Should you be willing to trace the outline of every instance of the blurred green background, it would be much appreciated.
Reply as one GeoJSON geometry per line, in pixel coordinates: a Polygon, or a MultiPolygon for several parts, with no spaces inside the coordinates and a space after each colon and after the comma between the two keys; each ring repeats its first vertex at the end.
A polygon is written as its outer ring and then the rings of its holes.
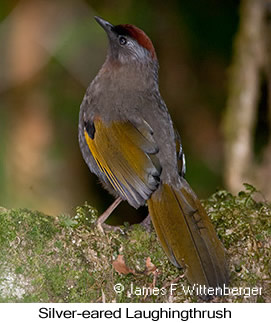
{"type": "MultiPolygon", "coordinates": [[[[37,209],[48,214],[71,213],[75,207],[87,201],[102,212],[113,199],[100,186],[96,177],[90,173],[81,156],[77,139],[77,128],[79,107],[87,86],[96,74],[105,58],[107,46],[107,38],[103,30],[93,19],[93,15],[98,15],[114,24],[125,23],[135,24],[146,32],[154,43],[160,64],[160,89],[177,128],[181,134],[187,162],[187,180],[202,199],[223,185],[223,142],[221,132],[221,119],[226,102],[228,69],[231,60],[233,39],[238,27],[239,19],[239,0],[229,0],[150,1],[144,0],[93,1],[79,0],[25,0],[17,1],[13,0],[0,2],[0,193],[0,205],[6,207],[25,207],[37,209]]],[[[120,215],[130,214],[130,222],[137,221],[136,213],[124,203],[119,210],[120,215]]]]}

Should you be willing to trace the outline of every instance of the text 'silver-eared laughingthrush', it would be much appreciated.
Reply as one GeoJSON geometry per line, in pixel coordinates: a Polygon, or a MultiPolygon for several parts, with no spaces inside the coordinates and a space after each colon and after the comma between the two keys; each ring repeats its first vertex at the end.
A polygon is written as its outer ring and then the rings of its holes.
{"type": "Polygon", "coordinates": [[[105,188],[117,198],[113,209],[121,200],[125,200],[135,208],[147,204],[151,219],[161,244],[170,261],[176,266],[185,268],[186,275],[191,284],[196,283],[211,287],[223,286],[228,280],[224,249],[216,234],[215,230],[199,200],[184,178],[185,169],[184,158],[179,135],[174,129],[172,121],[165,103],[160,95],[158,81],[158,61],[152,42],[144,32],[135,26],[127,24],[115,26],[98,17],[94,17],[107,33],[109,40],[108,54],[102,67],[88,88],[80,108],[79,133],[79,143],[84,158],[90,170],[98,176],[105,188]]]}

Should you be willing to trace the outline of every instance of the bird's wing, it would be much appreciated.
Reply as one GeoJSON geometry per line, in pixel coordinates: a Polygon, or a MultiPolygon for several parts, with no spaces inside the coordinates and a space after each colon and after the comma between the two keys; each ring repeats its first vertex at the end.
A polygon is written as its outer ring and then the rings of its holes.
{"type": "Polygon", "coordinates": [[[186,172],[186,166],[185,157],[182,146],[181,141],[181,140],[180,136],[177,130],[175,128],[175,135],[176,151],[177,155],[178,171],[181,177],[184,177],[186,172]]]}
{"type": "Polygon", "coordinates": [[[107,124],[98,118],[93,121],[85,121],[84,128],[84,137],[90,151],[100,170],[106,177],[111,186],[116,190],[123,199],[128,201],[132,206],[137,207],[144,204],[151,194],[157,187],[161,170],[157,156],[158,148],[155,143],[152,134],[152,130],[148,124],[143,120],[135,124],[129,121],[117,121],[107,124]]]}

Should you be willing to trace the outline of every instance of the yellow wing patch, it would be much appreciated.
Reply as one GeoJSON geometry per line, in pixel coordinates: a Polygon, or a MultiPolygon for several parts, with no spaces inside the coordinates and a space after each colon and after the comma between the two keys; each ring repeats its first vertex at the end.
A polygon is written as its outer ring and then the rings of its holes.
{"type": "Polygon", "coordinates": [[[99,168],[106,176],[108,180],[115,190],[119,192],[123,199],[128,200],[128,202],[136,207],[143,204],[141,200],[146,200],[154,189],[153,184],[149,182],[149,175],[158,175],[157,171],[148,155],[143,151],[142,146],[146,147],[152,145],[149,141],[134,125],[129,122],[113,122],[106,126],[101,120],[95,120],[95,136],[92,140],[85,129],[84,134],[86,142],[99,168]]]}
{"type": "Polygon", "coordinates": [[[95,141],[90,138],[86,130],[85,129],[84,134],[85,138],[89,148],[101,172],[105,173],[109,181],[114,188],[127,198],[127,197],[124,191],[119,184],[117,180],[109,167],[106,161],[100,153],[98,152],[97,147],[95,141]]]}

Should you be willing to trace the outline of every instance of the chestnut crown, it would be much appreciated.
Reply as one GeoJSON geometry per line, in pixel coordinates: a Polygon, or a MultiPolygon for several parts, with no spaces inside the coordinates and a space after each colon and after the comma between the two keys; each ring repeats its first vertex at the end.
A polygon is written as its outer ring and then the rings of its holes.
{"type": "Polygon", "coordinates": [[[106,32],[108,36],[110,45],[109,49],[109,53],[110,57],[118,60],[123,63],[129,62],[132,60],[136,60],[144,63],[144,60],[148,60],[157,61],[157,58],[154,47],[149,37],[142,30],[135,26],[130,24],[122,24],[114,26],[110,23],[99,17],[95,17],[96,21],[101,25],[106,32]]]}

